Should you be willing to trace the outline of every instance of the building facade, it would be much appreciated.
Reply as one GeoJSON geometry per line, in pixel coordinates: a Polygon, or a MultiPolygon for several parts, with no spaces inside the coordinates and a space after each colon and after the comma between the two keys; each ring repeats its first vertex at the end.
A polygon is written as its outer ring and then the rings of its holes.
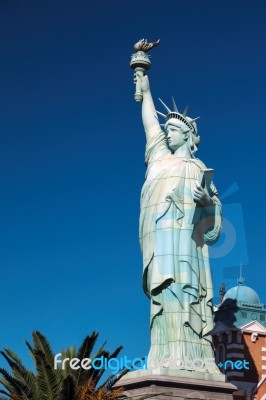
{"type": "Polygon", "coordinates": [[[215,322],[215,326],[212,332],[216,358],[216,362],[220,369],[227,376],[227,381],[234,384],[238,389],[234,395],[236,400],[266,400],[266,304],[261,303],[258,295],[253,289],[245,285],[242,277],[238,281],[238,285],[228,290],[224,295],[220,304],[214,307],[215,322]]]}

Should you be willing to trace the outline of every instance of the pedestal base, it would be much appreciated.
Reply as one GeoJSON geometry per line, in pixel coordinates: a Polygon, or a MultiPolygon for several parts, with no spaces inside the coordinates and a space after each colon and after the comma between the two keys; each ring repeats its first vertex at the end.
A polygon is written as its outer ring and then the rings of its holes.
{"type": "MultiPolygon", "coordinates": [[[[137,400],[143,396],[152,395],[149,399],[166,400],[174,399],[183,400],[233,400],[233,392],[238,389],[233,385],[229,383],[223,382],[219,374],[213,374],[214,379],[199,379],[195,378],[190,373],[190,377],[184,376],[157,375],[148,370],[140,370],[138,371],[130,372],[117,382],[115,386],[124,388],[125,399],[128,398],[137,400]]],[[[190,371],[180,371],[181,375],[190,371]]],[[[210,378],[212,374],[208,374],[210,378]]]]}

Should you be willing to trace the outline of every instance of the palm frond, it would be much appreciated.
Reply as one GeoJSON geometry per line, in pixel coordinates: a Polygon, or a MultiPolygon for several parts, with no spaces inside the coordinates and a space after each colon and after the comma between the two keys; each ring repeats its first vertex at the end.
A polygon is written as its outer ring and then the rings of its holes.
{"type": "Polygon", "coordinates": [[[12,360],[8,355],[6,355],[4,351],[0,351],[0,354],[4,357],[11,368],[12,370],[13,368],[13,367],[17,366],[17,363],[12,360]]]}
{"type": "MultiPolygon", "coordinates": [[[[92,379],[94,382],[96,387],[101,377],[104,373],[106,370],[104,366],[103,367],[99,369],[93,368],[87,371],[84,371],[82,375],[82,380],[81,384],[83,384],[85,380],[90,379],[92,379]]],[[[95,366],[100,367],[98,360],[96,362],[95,359],[97,358],[101,358],[109,360],[110,353],[108,351],[104,350],[98,355],[100,357],[93,357],[95,358],[91,359],[95,361],[95,366]]]]}
{"type": "Polygon", "coordinates": [[[113,353],[110,354],[110,358],[116,358],[123,348],[123,346],[120,346],[116,348],[113,353]]]}
{"type": "Polygon", "coordinates": [[[34,354],[36,362],[37,378],[37,383],[39,388],[41,400],[54,400],[58,393],[60,385],[59,375],[57,374],[57,370],[54,370],[53,365],[48,363],[44,353],[40,350],[34,350],[34,354]]]}
{"type": "MultiPolygon", "coordinates": [[[[0,389],[0,393],[3,394],[4,394],[9,398],[13,398],[11,397],[12,395],[11,394],[5,391],[0,389]]],[[[6,396],[4,399],[1,395],[0,400],[2,399],[7,400],[6,396]]]]}
{"type": "MultiPolygon", "coordinates": [[[[96,355],[92,356],[91,355],[92,350],[99,335],[95,330],[91,335],[86,336],[84,340],[77,353],[77,357],[81,360],[85,358],[91,358],[92,360],[97,356],[102,354],[100,353],[96,353],[96,355]]],[[[95,370],[90,369],[86,370],[82,368],[79,369],[71,372],[76,377],[76,382],[77,386],[82,385],[83,385],[85,381],[91,378],[92,374],[95,370]]],[[[103,349],[104,345],[103,346],[99,349],[103,349]]]]}
{"type": "Polygon", "coordinates": [[[11,393],[15,390],[14,389],[11,383],[10,383],[4,378],[0,377],[0,384],[2,384],[5,388],[6,389],[11,393]]]}
{"type": "Polygon", "coordinates": [[[34,350],[38,351],[42,351],[48,364],[53,365],[54,361],[54,355],[50,345],[48,341],[44,335],[43,335],[38,331],[33,331],[32,334],[34,346],[34,350]]]}
{"type": "Polygon", "coordinates": [[[30,345],[28,341],[25,340],[25,343],[28,348],[32,359],[35,365],[35,363],[34,350],[32,346],[30,345]]]}
{"type": "MultiPolygon", "coordinates": [[[[61,358],[62,360],[67,358],[71,359],[75,357],[76,357],[76,350],[75,346],[73,346],[66,349],[62,349],[61,352],[61,358]]],[[[60,370],[62,378],[66,378],[69,375],[73,375],[70,367],[70,363],[65,363],[64,365],[64,369],[62,369],[62,365],[59,365],[58,368],[60,370]]]]}
{"type": "Polygon", "coordinates": [[[65,377],[61,383],[61,387],[57,397],[56,400],[73,400],[74,398],[76,386],[76,383],[74,377],[69,375],[70,376],[65,377]]]}
{"type": "Polygon", "coordinates": [[[0,368],[0,373],[4,378],[4,379],[0,377],[0,383],[1,383],[11,392],[13,391],[17,393],[17,394],[21,394],[21,387],[20,382],[15,379],[8,371],[3,368],[0,368]]]}
{"type": "Polygon", "coordinates": [[[23,366],[23,363],[22,362],[16,353],[15,353],[10,349],[6,347],[7,348],[4,348],[5,353],[18,364],[18,365],[23,366]]]}
{"type": "MultiPolygon", "coordinates": [[[[129,371],[129,369],[123,368],[119,373],[118,375],[112,375],[107,378],[104,384],[99,387],[101,388],[107,385],[107,382],[115,381],[112,384],[108,385],[108,389],[110,389],[115,383],[116,382],[129,371]],[[116,378],[114,377],[119,376],[116,378]]],[[[106,352],[105,357],[106,357],[108,361],[114,358],[117,358],[118,355],[123,348],[123,346],[120,346],[116,349],[115,349],[113,353],[106,352]]],[[[101,369],[103,370],[98,370],[97,376],[96,373],[93,377],[97,385],[105,371],[105,369],[101,369]]]]}
{"type": "Polygon", "coordinates": [[[86,336],[81,345],[77,353],[77,358],[82,359],[86,357],[90,357],[91,353],[92,350],[99,335],[100,334],[95,331],[91,334],[87,336],[86,336]]]}
{"type": "Polygon", "coordinates": [[[104,351],[106,355],[108,352],[108,354],[110,353],[105,350],[104,349],[105,346],[107,342],[106,340],[95,353],[91,356],[89,357],[93,360],[95,358],[97,358],[101,356],[101,354],[102,356],[104,351]]]}
{"type": "Polygon", "coordinates": [[[14,377],[8,372],[4,369],[0,367],[0,372],[4,378],[0,378],[0,383],[2,383],[10,393],[12,399],[13,395],[17,395],[23,400],[32,400],[33,398],[29,396],[28,388],[22,383],[14,377]]]}
{"type": "Polygon", "coordinates": [[[125,368],[121,371],[119,371],[119,373],[114,375],[110,375],[103,383],[99,388],[105,387],[109,390],[111,390],[111,389],[115,384],[117,382],[125,375],[131,370],[125,368]]]}
{"type": "Polygon", "coordinates": [[[20,367],[14,367],[13,370],[14,376],[23,386],[24,387],[28,397],[33,400],[37,400],[40,399],[40,395],[38,386],[37,384],[35,375],[30,371],[24,368],[20,367]]]}
{"type": "Polygon", "coordinates": [[[30,399],[37,400],[39,397],[35,378],[33,373],[25,368],[18,356],[8,348],[5,348],[4,351],[0,351],[2,355],[6,360],[11,368],[15,379],[21,384],[24,389],[26,394],[30,399]]]}

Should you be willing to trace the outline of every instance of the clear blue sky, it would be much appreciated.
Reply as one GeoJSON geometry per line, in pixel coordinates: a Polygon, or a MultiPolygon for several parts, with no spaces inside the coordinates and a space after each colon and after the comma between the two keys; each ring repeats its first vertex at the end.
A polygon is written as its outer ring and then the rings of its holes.
{"type": "Polygon", "coordinates": [[[229,287],[235,284],[240,263],[245,262],[244,273],[247,284],[257,290],[262,302],[266,302],[265,285],[265,203],[266,31],[266,4],[263,0],[247,1],[126,1],[122,0],[100,1],[38,0],[15,1],[0,0],[0,133],[1,137],[0,172],[0,257],[1,279],[0,296],[1,314],[0,347],[11,346],[25,361],[27,352],[23,340],[30,339],[32,330],[39,329],[49,338],[55,351],[72,344],[79,344],[84,336],[93,330],[100,331],[100,342],[107,339],[109,349],[124,344],[124,353],[132,358],[146,355],[149,345],[149,302],[142,291],[141,283],[142,263],[138,240],[139,196],[144,177],[144,136],[139,105],[134,102],[133,74],[128,65],[134,44],[139,38],[160,39],[162,44],[151,53],[153,65],[150,74],[153,95],[158,108],[157,96],[169,103],[172,94],[181,110],[189,103],[191,117],[201,116],[198,125],[202,141],[198,157],[215,170],[215,183],[226,204],[225,215],[236,233],[236,242],[231,254],[212,261],[216,297],[222,279],[226,276],[229,287]],[[232,185],[239,188],[233,193],[225,194],[232,185]]]}

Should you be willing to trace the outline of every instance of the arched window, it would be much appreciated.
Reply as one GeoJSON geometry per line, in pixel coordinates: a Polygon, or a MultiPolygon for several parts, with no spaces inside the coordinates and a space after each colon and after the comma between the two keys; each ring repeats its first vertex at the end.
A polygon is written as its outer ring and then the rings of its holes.
{"type": "Polygon", "coordinates": [[[224,344],[219,344],[216,349],[216,358],[215,356],[216,363],[222,372],[224,372],[225,353],[225,348],[224,344]]]}

